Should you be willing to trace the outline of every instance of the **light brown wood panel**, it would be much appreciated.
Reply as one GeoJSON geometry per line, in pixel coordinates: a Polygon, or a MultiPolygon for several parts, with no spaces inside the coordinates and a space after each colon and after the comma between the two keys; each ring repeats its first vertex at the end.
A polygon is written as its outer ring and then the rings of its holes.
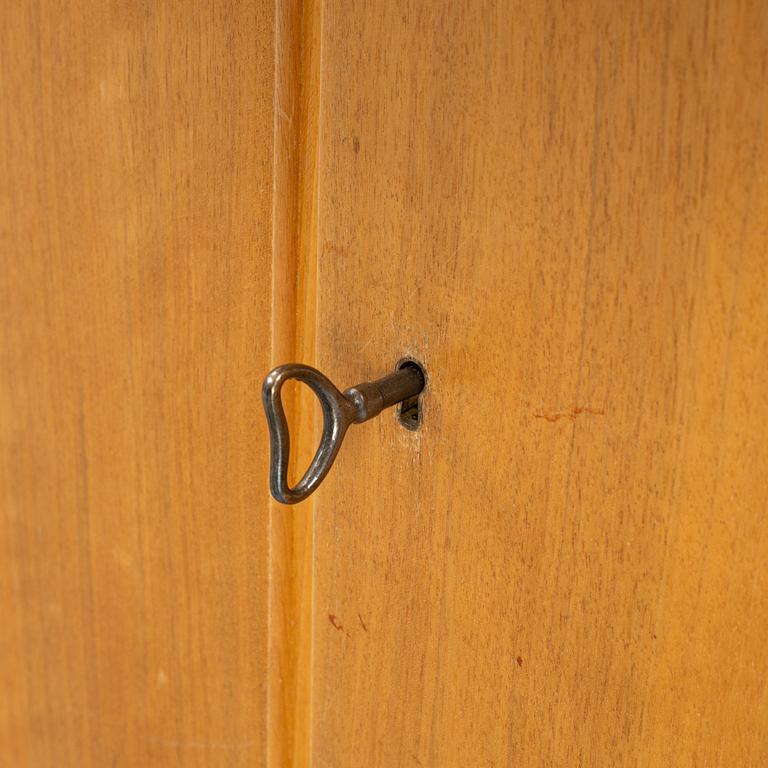
{"type": "Polygon", "coordinates": [[[429,377],[423,429],[408,434],[390,414],[350,431],[336,466],[316,496],[311,750],[317,767],[357,766],[762,765],[768,762],[766,465],[768,410],[768,199],[766,141],[768,12],[759,0],[692,2],[486,2],[426,3],[328,0],[322,10],[318,184],[318,357],[322,369],[343,386],[387,372],[406,353],[424,361],[429,377]]]}
{"type": "Polygon", "coordinates": [[[0,622],[0,764],[12,766],[168,766],[263,765],[266,756],[268,514],[266,432],[259,400],[259,379],[270,362],[273,125],[273,3],[202,3],[45,2],[5,2],[0,13],[0,622]]]}

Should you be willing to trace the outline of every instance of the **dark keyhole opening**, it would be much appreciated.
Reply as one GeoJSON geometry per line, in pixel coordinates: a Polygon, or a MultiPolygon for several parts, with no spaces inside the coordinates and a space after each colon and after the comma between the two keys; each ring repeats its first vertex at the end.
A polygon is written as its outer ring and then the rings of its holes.
{"type": "Polygon", "coordinates": [[[395,370],[401,370],[409,367],[417,369],[421,374],[425,382],[425,388],[416,396],[408,398],[400,403],[397,408],[397,416],[398,420],[402,426],[409,430],[414,431],[420,427],[422,419],[421,396],[426,389],[427,377],[423,367],[419,362],[411,358],[406,358],[399,361],[395,370]]]}

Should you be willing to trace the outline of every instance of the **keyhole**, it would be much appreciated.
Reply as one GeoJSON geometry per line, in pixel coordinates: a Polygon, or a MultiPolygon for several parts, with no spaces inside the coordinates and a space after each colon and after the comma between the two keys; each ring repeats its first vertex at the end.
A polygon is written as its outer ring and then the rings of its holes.
{"type": "MultiPolygon", "coordinates": [[[[402,426],[409,430],[414,431],[420,427],[422,418],[421,399],[422,392],[415,396],[402,401],[397,408],[397,416],[398,420],[402,426]]],[[[423,367],[419,362],[411,358],[406,358],[399,361],[395,370],[402,370],[405,368],[415,368],[420,372],[426,383],[427,377],[423,367]]]]}

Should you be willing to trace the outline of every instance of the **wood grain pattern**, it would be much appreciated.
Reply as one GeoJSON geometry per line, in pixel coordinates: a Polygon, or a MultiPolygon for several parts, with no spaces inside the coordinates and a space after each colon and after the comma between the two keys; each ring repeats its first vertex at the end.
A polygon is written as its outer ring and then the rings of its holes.
{"type": "Polygon", "coordinates": [[[424,361],[430,378],[423,430],[409,435],[389,415],[353,430],[316,503],[312,751],[316,766],[540,766],[545,765],[700,766],[765,765],[768,761],[768,585],[766,528],[768,389],[768,159],[766,152],[768,13],[758,0],[620,3],[498,2],[425,3],[329,0],[323,5],[318,177],[319,365],[335,380],[345,385],[383,373],[407,352],[424,361]]]}
{"type": "Polygon", "coordinates": [[[273,122],[273,5],[269,3],[191,3],[51,2],[3,3],[0,25],[0,607],[0,764],[12,766],[262,766],[266,756],[267,552],[266,440],[258,386],[270,360],[273,122]]]}

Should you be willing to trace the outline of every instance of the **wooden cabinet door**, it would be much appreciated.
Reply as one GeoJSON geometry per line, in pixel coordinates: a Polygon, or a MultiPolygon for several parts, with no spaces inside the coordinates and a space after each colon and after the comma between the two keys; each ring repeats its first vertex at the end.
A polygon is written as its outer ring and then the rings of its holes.
{"type": "Polygon", "coordinates": [[[0,765],[21,768],[265,765],[266,756],[268,584],[267,444],[257,385],[270,360],[274,55],[273,3],[15,2],[0,8],[0,765]]]}
{"type": "Polygon", "coordinates": [[[767,593],[768,411],[768,159],[766,141],[768,18],[763,2],[489,2],[415,3],[375,1],[322,3],[317,109],[317,360],[320,368],[343,385],[384,374],[405,354],[423,361],[429,378],[422,429],[407,433],[391,413],[350,432],[334,470],[314,498],[310,754],[316,766],[756,766],[768,763],[767,593]]]}

